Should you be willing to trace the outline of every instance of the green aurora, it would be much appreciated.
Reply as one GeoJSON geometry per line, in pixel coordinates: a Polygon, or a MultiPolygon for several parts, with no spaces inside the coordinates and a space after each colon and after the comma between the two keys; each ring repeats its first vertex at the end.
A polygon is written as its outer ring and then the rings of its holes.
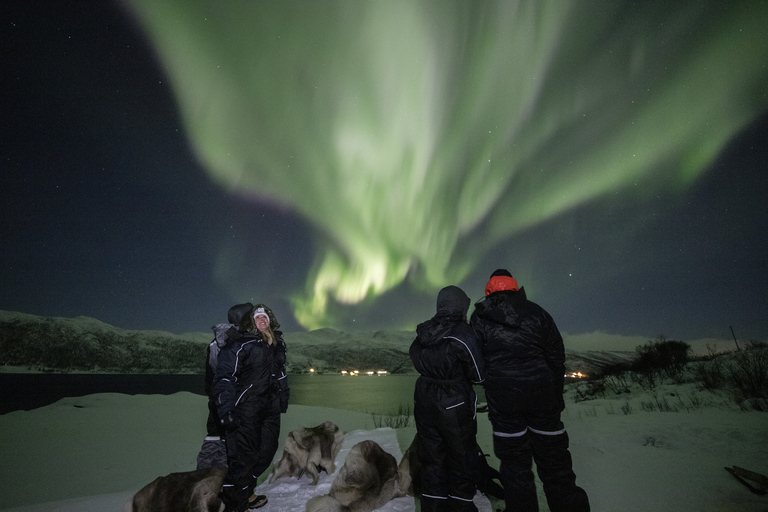
{"type": "Polygon", "coordinates": [[[382,294],[406,281],[419,291],[462,282],[483,254],[501,241],[605,195],[620,191],[639,201],[663,191],[685,190],[705,169],[727,142],[768,107],[768,31],[768,3],[705,1],[393,1],[274,1],[130,0],[130,4],[153,43],[175,95],[188,138],[211,178],[224,189],[287,206],[317,227],[320,250],[305,287],[293,297],[296,319],[307,328],[329,325],[329,300],[350,305],[382,294]]]}

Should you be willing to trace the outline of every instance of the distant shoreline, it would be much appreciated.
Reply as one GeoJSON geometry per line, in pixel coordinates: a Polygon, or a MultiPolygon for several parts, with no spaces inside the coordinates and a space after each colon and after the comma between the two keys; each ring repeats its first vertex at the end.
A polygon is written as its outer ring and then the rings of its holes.
{"type": "Polygon", "coordinates": [[[181,371],[177,372],[169,370],[159,370],[147,371],[145,370],[133,372],[119,371],[102,371],[97,369],[91,370],[74,370],[70,371],[59,369],[35,369],[24,366],[0,366],[0,374],[31,374],[54,375],[64,374],[69,375],[163,375],[204,375],[204,372],[181,371]]]}

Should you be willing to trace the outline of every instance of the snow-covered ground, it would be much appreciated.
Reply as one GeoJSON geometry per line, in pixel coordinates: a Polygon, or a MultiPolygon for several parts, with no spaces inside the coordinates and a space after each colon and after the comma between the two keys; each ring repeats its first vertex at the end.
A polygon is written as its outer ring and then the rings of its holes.
{"type": "MultiPolygon", "coordinates": [[[[132,494],[159,475],[195,469],[195,457],[205,434],[206,398],[185,392],[172,395],[145,395],[99,394],[67,399],[33,411],[18,411],[0,416],[0,509],[21,512],[119,512],[132,494]]],[[[577,482],[588,492],[593,511],[759,512],[768,510],[768,496],[753,495],[722,468],[738,465],[764,474],[768,473],[768,413],[741,412],[717,398],[694,400],[700,405],[678,412],[649,412],[642,410],[642,402],[653,399],[649,396],[617,397],[574,403],[570,392],[564,418],[570,437],[577,482]]],[[[415,433],[415,429],[376,429],[370,414],[292,404],[283,418],[281,440],[297,426],[314,426],[330,419],[348,434],[344,451],[363,438],[376,440],[399,460],[415,433]]],[[[262,485],[271,501],[263,511],[303,510],[310,480],[290,478],[262,485]]],[[[670,402],[689,403],[695,391],[687,386],[668,386],[657,391],[657,397],[666,396],[670,402]]],[[[492,433],[485,414],[479,416],[479,442],[486,452],[492,452],[492,433]]],[[[415,510],[414,499],[401,497],[386,508],[392,511],[415,510]]],[[[326,493],[333,478],[324,475],[315,492],[326,493]]],[[[541,511],[549,510],[540,491],[541,511]]],[[[491,510],[487,501],[482,502],[481,509],[491,510]]],[[[282,444],[275,457],[282,455],[282,444]]],[[[492,466],[499,462],[491,456],[492,466]]]]}

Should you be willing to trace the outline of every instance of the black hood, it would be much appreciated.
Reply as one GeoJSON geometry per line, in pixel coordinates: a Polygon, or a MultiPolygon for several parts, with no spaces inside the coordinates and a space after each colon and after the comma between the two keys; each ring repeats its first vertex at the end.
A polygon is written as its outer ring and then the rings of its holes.
{"type": "Polygon", "coordinates": [[[239,326],[244,316],[248,314],[252,310],[254,306],[249,302],[244,303],[235,305],[231,307],[228,312],[228,319],[229,323],[234,325],[239,326]]]}
{"type": "Polygon", "coordinates": [[[471,302],[469,298],[462,289],[456,286],[447,286],[438,293],[436,306],[437,312],[436,316],[440,316],[461,317],[465,322],[469,306],[471,302]]]}
{"type": "Polygon", "coordinates": [[[438,294],[436,306],[437,312],[435,316],[429,320],[418,325],[416,330],[418,342],[425,346],[440,342],[445,334],[452,329],[460,322],[466,323],[467,314],[471,301],[467,295],[458,287],[454,286],[449,286],[442,289],[438,294]]]}

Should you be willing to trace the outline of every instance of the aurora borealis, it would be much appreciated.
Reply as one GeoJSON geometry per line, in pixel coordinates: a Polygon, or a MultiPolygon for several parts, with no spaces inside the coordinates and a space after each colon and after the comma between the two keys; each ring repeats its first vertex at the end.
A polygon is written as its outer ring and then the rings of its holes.
{"type": "Polygon", "coordinates": [[[410,329],[433,313],[437,289],[455,283],[477,301],[491,270],[507,266],[534,299],[552,313],[563,332],[687,337],[730,337],[729,324],[744,338],[768,339],[768,231],[764,194],[768,161],[768,5],[761,2],[680,1],[269,1],[133,0],[46,5],[13,0],[3,4],[3,76],[2,189],[7,192],[3,207],[0,308],[44,315],[89,316],[123,327],[205,331],[237,301],[270,303],[285,328],[410,329]]]}
{"type": "Polygon", "coordinates": [[[302,325],[313,328],[325,325],[328,300],[353,304],[393,288],[408,278],[415,288],[432,289],[463,280],[492,246],[598,197],[638,186],[637,201],[665,190],[689,187],[734,134],[766,107],[768,40],[761,27],[768,14],[768,6],[689,2],[417,2],[413,1],[253,2],[236,3],[132,1],[146,27],[170,79],[189,136],[199,158],[214,180],[226,189],[286,204],[314,224],[320,233],[320,249],[304,290],[295,296],[295,314],[302,325]]]}

